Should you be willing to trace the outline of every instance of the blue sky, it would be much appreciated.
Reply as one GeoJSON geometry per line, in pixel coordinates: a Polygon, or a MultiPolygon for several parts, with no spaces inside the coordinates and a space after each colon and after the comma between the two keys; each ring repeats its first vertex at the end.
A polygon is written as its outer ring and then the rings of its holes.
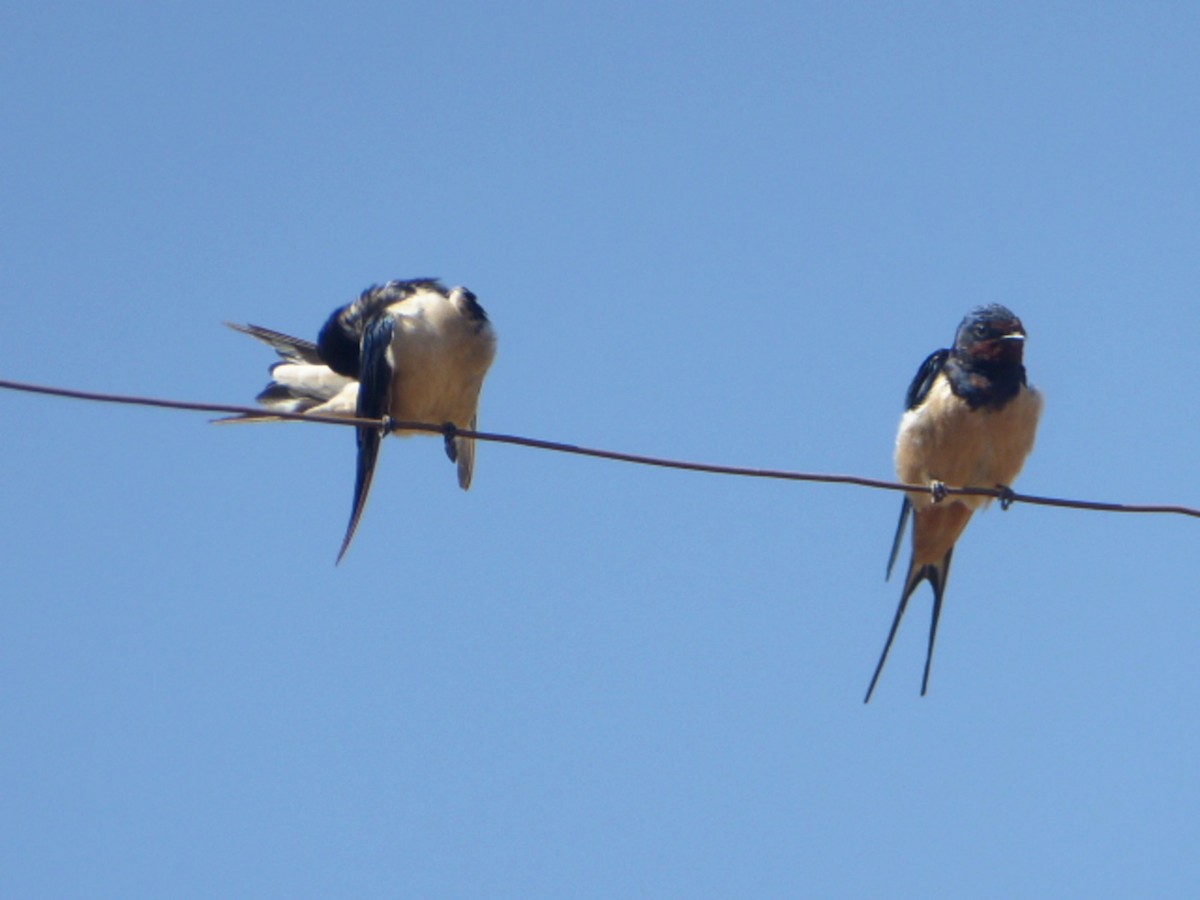
{"type": "MultiPolygon", "coordinates": [[[[1027,507],[978,514],[956,551],[929,696],[918,697],[930,592],[918,593],[871,706],[860,703],[900,591],[882,579],[899,500],[883,491],[705,477],[484,444],[470,493],[462,493],[436,439],[389,440],[356,542],[341,567],[332,565],[350,508],[354,447],[348,430],[296,425],[214,428],[200,415],[3,394],[0,457],[4,586],[0,602],[0,893],[6,896],[1184,896],[1200,879],[1196,522],[1027,507]]],[[[887,477],[906,384],[974,304],[1005,302],[1025,320],[1029,377],[1047,396],[1039,443],[1016,487],[1035,494],[1200,505],[1194,390],[1200,334],[1200,10],[1192,4],[442,4],[25,4],[0,11],[0,377],[201,401],[246,403],[263,385],[271,353],[220,324],[242,320],[312,337],[331,310],[374,281],[432,275],[475,290],[501,336],[479,421],[484,429],[712,462],[887,477]]]]}

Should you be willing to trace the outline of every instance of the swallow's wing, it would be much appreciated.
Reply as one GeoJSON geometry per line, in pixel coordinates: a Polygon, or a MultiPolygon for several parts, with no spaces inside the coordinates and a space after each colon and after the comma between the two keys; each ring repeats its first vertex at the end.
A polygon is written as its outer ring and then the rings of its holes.
{"type": "Polygon", "coordinates": [[[947,349],[940,349],[929,355],[922,364],[907,391],[906,398],[906,410],[913,410],[924,402],[937,377],[943,370],[949,358],[951,351],[947,349]]]}
{"type": "MultiPolygon", "coordinates": [[[[934,644],[940,615],[945,584],[953,548],[952,544],[941,563],[917,565],[915,550],[892,624],[863,703],[869,702],[888,656],[909,599],[922,580],[929,580],[934,592],[934,603],[932,620],[921,694],[926,692],[934,644]]],[[[929,355],[921,365],[906,393],[906,409],[910,411],[920,406],[927,398],[937,378],[943,371],[950,356],[950,349],[940,349],[929,355]]],[[[912,503],[906,496],[903,501],[887,567],[887,576],[889,579],[896,562],[908,520],[913,511],[912,503]]],[[[915,535],[919,522],[914,528],[915,535]]]]}
{"type": "MultiPolygon", "coordinates": [[[[368,323],[363,332],[360,354],[360,382],[356,411],[358,418],[381,419],[389,411],[394,370],[391,345],[396,323],[390,315],[385,314],[368,323]]],[[[351,517],[337,558],[339,563],[352,540],[368,496],[383,435],[382,429],[375,427],[358,427],[357,432],[358,450],[355,487],[351,517]]]]}
{"type": "Polygon", "coordinates": [[[353,381],[334,372],[324,363],[315,344],[309,341],[259,326],[225,323],[232,329],[251,336],[271,346],[281,359],[269,368],[273,379],[255,399],[269,410],[259,415],[247,414],[215,419],[216,423],[280,421],[273,412],[302,413],[324,406],[323,412],[335,412],[330,405],[353,381]]]}
{"type": "Polygon", "coordinates": [[[281,358],[290,362],[312,365],[324,365],[324,361],[319,354],[316,345],[312,342],[276,331],[251,324],[242,325],[230,322],[224,323],[232,329],[253,337],[271,346],[281,358]]]}
{"type": "MultiPolygon", "coordinates": [[[[923,362],[906,392],[906,410],[913,410],[922,404],[928,395],[937,377],[943,370],[950,354],[949,349],[941,349],[929,355],[923,362]]],[[[909,516],[912,510],[911,502],[906,497],[903,502],[897,527],[888,561],[886,577],[889,579],[896,562],[909,516]]]]}
{"type": "Polygon", "coordinates": [[[359,377],[363,364],[361,356],[365,336],[372,323],[386,315],[388,308],[422,291],[436,291],[445,294],[445,288],[435,279],[417,279],[408,281],[392,281],[382,285],[375,285],[364,290],[358,298],[333,312],[319,333],[316,346],[322,360],[334,371],[352,378],[359,377]]]}

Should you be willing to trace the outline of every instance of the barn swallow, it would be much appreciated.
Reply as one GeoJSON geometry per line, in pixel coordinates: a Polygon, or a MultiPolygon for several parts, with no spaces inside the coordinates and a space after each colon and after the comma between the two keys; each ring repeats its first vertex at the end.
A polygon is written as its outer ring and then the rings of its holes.
{"type": "MultiPolygon", "coordinates": [[[[261,416],[240,416],[237,421],[269,421],[272,411],[346,416],[445,425],[445,452],[457,465],[458,483],[464,491],[471,485],[475,454],[475,439],[457,435],[457,429],[475,430],[480,390],[496,351],[496,336],[487,316],[472,292],[460,286],[448,289],[435,279],[418,279],[373,286],[329,316],[315,343],[253,325],[230,325],[272,346],[282,359],[271,367],[272,381],[256,398],[268,411],[261,416]]],[[[360,426],[357,430],[358,455],[351,517],[336,561],[341,562],[354,536],[368,497],[384,429],[360,426]]],[[[397,434],[419,433],[397,429],[397,434]]]]}
{"type": "Polygon", "coordinates": [[[990,504],[992,497],[959,495],[943,498],[944,485],[1009,489],[1033,446],[1043,402],[1040,392],[1027,384],[1023,356],[1026,333],[1020,319],[1004,306],[996,304],[973,309],[959,325],[953,348],[936,350],[924,361],[909,388],[896,442],[895,461],[898,478],[906,484],[930,484],[930,492],[908,492],[903,502],[887,568],[890,579],[910,513],[913,519],[913,550],[897,611],[864,700],[869,703],[911,595],[923,580],[929,582],[933,591],[933,605],[921,694],[926,693],[945,587],[954,546],[975,510],[990,504]]]}

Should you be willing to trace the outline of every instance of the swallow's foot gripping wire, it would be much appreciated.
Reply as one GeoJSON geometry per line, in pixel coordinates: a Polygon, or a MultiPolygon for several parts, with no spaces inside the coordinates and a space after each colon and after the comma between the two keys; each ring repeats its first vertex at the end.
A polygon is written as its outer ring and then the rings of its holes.
{"type": "Polygon", "coordinates": [[[457,461],[458,450],[456,442],[457,432],[457,428],[452,422],[445,422],[443,426],[444,445],[445,451],[450,461],[455,462],[457,461]]]}
{"type": "Polygon", "coordinates": [[[1014,491],[1009,486],[999,484],[995,486],[999,493],[999,500],[1002,511],[1007,511],[1015,500],[1016,498],[1014,491]]]}

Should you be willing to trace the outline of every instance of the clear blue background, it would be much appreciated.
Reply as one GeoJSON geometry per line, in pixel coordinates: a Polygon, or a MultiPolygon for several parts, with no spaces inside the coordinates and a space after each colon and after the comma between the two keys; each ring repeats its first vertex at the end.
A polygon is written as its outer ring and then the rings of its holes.
{"type": "MultiPolygon", "coordinates": [[[[343,566],[332,565],[350,507],[354,449],[349,430],[306,425],[213,428],[202,415],[0,393],[0,892],[4,896],[1185,896],[1200,878],[1198,522],[1019,506],[978,515],[957,549],[929,697],[918,697],[930,592],[918,594],[872,705],[860,702],[899,594],[882,576],[899,502],[893,493],[666,472],[497,445],[481,446],[473,490],[462,493],[436,439],[389,440],[361,531],[343,566]]],[[[220,325],[244,320],[312,337],[329,312],[374,281],[432,275],[477,291],[502,339],[479,419],[486,429],[703,461],[891,477],[891,445],[909,378],[974,304],[1003,301],[1025,320],[1029,375],[1048,398],[1038,446],[1017,486],[1027,492],[1107,500],[1199,504],[1200,10],[1195,4],[443,3],[8,4],[0,17],[0,377],[199,401],[247,403],[264,383],[271,352],[220,325]]]]}

